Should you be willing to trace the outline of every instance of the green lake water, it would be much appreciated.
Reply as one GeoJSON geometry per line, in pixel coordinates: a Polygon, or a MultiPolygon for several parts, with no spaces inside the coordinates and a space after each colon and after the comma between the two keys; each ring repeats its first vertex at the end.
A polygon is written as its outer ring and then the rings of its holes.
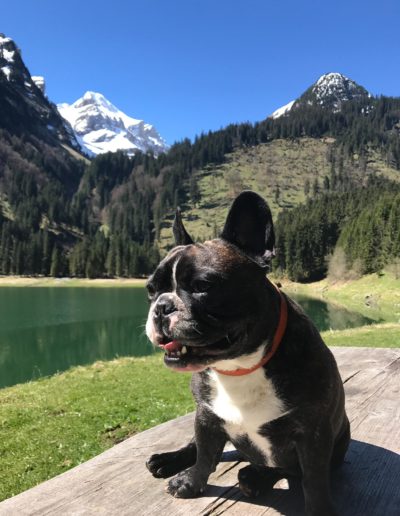
{"type": "MultiPolygon", "coordinates": [[[[151,354],[153,350],[144,333],[144,327],[148,306],[144,289],[140,288],[101,288],[3,287],[0,291],[0,387],[16,384],[65,370],[74,365],[89,364],[101,359],[110,359],[120,356],[139,356],[151,354]]],[[[331,328],[338,329],[360,326],[375,322],[360,315],[314,299],[303,297],[295,297],[312,318],[321,331],[331,328]]]]}

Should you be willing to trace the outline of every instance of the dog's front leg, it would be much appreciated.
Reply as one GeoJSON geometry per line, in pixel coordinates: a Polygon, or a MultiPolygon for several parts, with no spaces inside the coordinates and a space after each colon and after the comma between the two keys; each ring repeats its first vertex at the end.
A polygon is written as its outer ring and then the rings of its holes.
{"type": "Polygon", "coordinates": [[[195,439],[197,450],[197,456],[196,463],[191,467],[180,473],[169,481],[167,491],[175,497],[186,498],[191,498],[203,493],[206,487],[209,475],[215,470],[218,463],[227,440],[227,436],[222,427],[220,419],[207,409],[203,407],[198,407],[195,420],[195,439]]]}
{"type": "Polygon", "coordinates": [[[336,512],[331,498],[330,481],[330,466],[333,447],[333,439],[331,430],[328,425],[322,423],[319,427],[315,428],[312,434],[303,437],[297,444],[297,451],[302,473],[302,483],[305,501],[305,511],[307,516],[336,516],[336,512]]]}

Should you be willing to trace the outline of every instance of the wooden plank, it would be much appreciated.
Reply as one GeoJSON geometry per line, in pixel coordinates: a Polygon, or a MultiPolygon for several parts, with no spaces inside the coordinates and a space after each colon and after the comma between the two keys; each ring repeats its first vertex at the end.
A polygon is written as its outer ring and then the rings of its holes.
{"type": "MultiPolygon", "coordinates": [[[[192,435],[193,413],[141,433],[117,445],[95,458],[53,479],[10,499],[0,503],[0,516],[61,514],[70,515],[126,514],[151,515],[158,513],[181,515],[247,514],[251,515],[302,514],[303,500],[299,482],[291,482],[289,493],[287,480],[280,481],[271,493],[255,500],[245,499],[237,488],[237,471],[246,464],[239,464],[235,452],[225,452],[224,459],[210,479],[205,496],[192,500],[175,499],[164,492],[165,481],[152,478],[144,466],[145,461],[151,453],[173,449],[187,442],[192,435]]],[[[352,422],[353,440],[343,468],[333,476],[332,483],[339,514],[347,516],[388,516],[400,514],[400,500],[398,486],[400,482],[400,460],[399,456],[400,430],[399,386],[400,349],[336,348],[334,352],[345,383],[348,412],[352,422]]]]}
{"type": "Polygon", "coordinates": [[[396,348],[373,348],[351,347],[332,347],[331,350],[333,351],[344,383],[352,376],[362,370],[368,370],[375,367],[379,369],[385,368],[389,364],[398,357],[400,353],[400,349],[396,348]]]}
{"type": "Polygon", "coordinates": [[[400,353],[378,373],[375,366],[365,370],[345,384],[352,429],[352,442],[343,468],[334,475],[333,482],[333,489],[335,493],[340,514],[381,515],[400,515],[400,403],[400,353]]]}

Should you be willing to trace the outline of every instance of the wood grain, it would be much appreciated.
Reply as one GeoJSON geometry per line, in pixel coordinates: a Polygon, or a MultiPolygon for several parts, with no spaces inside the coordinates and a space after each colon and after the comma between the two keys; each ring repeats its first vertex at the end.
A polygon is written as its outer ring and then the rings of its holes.
{"type": "MultiPolygon", "coordinates": [[[[189,440],[192,434],[193,413],[132,437],[91,460],[55,478],[37,486],[0,504],[0,515],[111,515],[221,515],[286,515],[291,516],[304,514],[302,492],[298,482],[280,481],[268,495],[253,500],[244,498],[237,487],[237,471],[246,464],[239,463],[236,452],[227,449],[215,473],[210,477],[208,489],[203,497],[192,500],[175,499],[164,492],[165,481],[153,478],[145,468],[144,462],[151,453],[174,449],[189,440]]],[[[346,404],[352,427],[352,442],[343,467],[332,475],[332,486],[335,502],[340,516],[400,516],[400,349],[333,348],[345,386],[346,404]]]]}

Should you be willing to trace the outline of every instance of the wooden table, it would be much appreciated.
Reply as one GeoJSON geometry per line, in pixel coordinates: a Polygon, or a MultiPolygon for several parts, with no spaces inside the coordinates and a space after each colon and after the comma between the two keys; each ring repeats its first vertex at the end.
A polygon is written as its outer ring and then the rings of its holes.
{"type": "MultiPolygon", "coordinates": [[[[226,451],[216,472],[210,477],[208,489],[203,497],[191,500],[175,499],[164,492],[165,481],[153,478],[145,468],[145,460],[151,453],[173,449],[185,443],[192,436],[193,413],[134,436],[87,462],[0,504],[0,515],[114,515],[217,515],[225,513],[229,515],[303,515],[303,502],[300,483],[281,480],[269,494],[257,499],[246,499],[237,488],[237,471],[242,467],[235,451],[226,451]]],[[[344,348],[333,348],[344,382],[347,396],[346,403],[352,430],[352,441],[343,467],[332,476],[332,487],[339,516],[400,516],[400,354],[400,349],[344,348]]]]}

